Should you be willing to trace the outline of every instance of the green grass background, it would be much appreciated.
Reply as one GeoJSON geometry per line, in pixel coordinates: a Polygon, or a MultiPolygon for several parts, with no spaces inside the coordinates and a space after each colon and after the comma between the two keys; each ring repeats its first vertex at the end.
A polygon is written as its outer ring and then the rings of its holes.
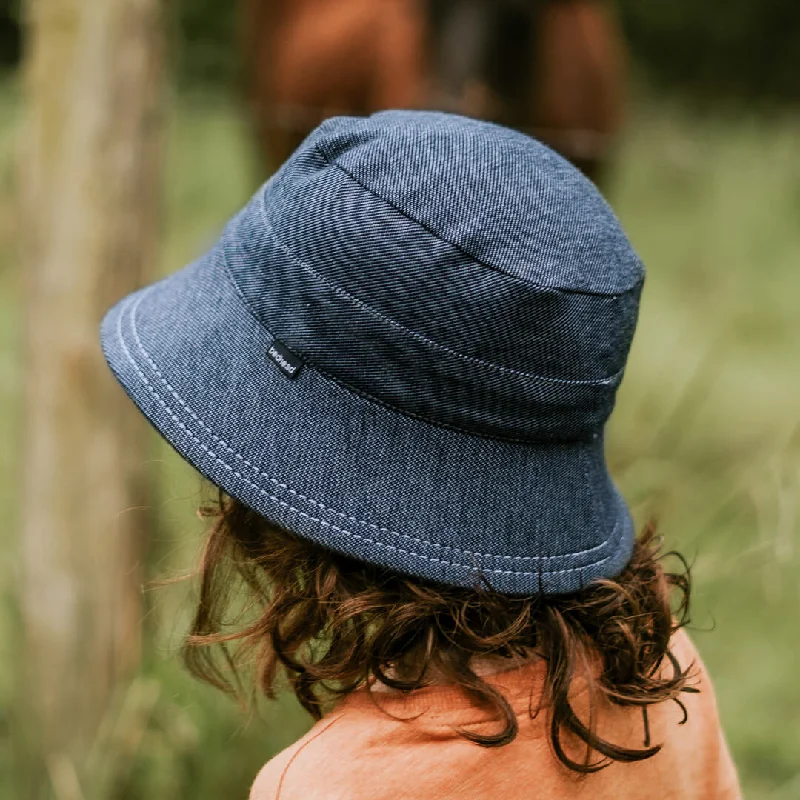
{"type": "MultiPolygon", "coordinates": [[[[800,122],[792,117],[700,119],[647,103],[630,123],[607,193],[649,269],[639,328],[608,439],[611,466],[640,523],[656,515],[669,546],[680,548],[695,565],[694,639],[714,678],[723,722],[748,798],[770,800],[800,799],[800,507],[800,122]]],[[[194,596],[190,583],[145,591],[147,647],[142,673],[117,699],[84,780],[85,797],[213,799],[243,797],[260,764],[307,729],[308,722],[288,696],[251,714],[185,676],[175,656],[194,596]]],[[[17,466],[22,455],[18,434],[21,409],[21,272],[16,250],[16,156],[21,106],[15,86],[0,90],[0,499],[6,516],[0,543],[0,799],[22,796],[11,786],[26,764],[14,742],[12,706],[20,626],[16,600],[17,466]]],[[[203,251],[259,182],[248,131],[240,111],[226,99],[177,99],[170,114],[161,271],[173,270],[203,251]]],[[[152,579],[173,577],[194,565],[203,527],[191,513],[201,497],[200,480],[155,438],[151,468],[156,494],[158,526],[148,569],[152,579]]]]}

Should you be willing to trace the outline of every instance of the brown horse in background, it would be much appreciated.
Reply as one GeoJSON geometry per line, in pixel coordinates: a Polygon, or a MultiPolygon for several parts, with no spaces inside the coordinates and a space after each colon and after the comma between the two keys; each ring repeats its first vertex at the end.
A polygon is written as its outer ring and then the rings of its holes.
{"type": "Polygon", "coordinates": [[[246,0],[243,16],[248,92],[260,145],[267,164],[273,168],[283,162],[311,130],[326,117],[338,114],[366,114],[385,108],[437,108],[489,119],[521,129],[548,143],[596,179],[609,156],[622,121],[624,89],[624,43],[605,0],[246,0]]]}

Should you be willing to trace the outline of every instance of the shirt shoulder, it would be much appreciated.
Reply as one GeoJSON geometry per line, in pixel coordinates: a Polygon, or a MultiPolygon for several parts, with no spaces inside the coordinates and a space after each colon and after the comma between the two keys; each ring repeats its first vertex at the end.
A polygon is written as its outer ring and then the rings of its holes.
{"type": "MultiPolygon", "coordinates": [[[[346,697],[332,712],[321,720],[302,738],[268,762],[258,774],[251,789],[250,800],[385,800],[411,796],[406,793],[408,775],[416,759],[430,754],[430,747],[420,747],[420,743],[430,745],[430,738],[426,735],[427,727],[413,724],[386,713],[366,695],[359,693],[358,697],[346,697]]],[[[449,737],[454,736],[448,727],[449,737]]]]}
{"type": "Polygon", "coordinates": [[[293,773],[291,782],[288,779],[290,770],[306,749],[325,734],[328,729],[340,720],[341,715],[334,715],[317,723],[299,740],[279,753],[264,765],[256,777],[250,791],[249,800],[293,800],[300,797],[310,798],[310,794],[297,794],[297,790],[309,792],[310,788],[300,789],[293,773]]]}
{"type": "Polygon", "coordinates": [[[339,706],[314,725],[305,736],[270,760],[259,772],[251,789],[250,800],[380,800],[383,796],[372,783],[373,769],[379,770],[385,767],[387,743],[403,741],[392,733],[400,723],[369,703],[351,704],[342,701],[339,706]]]}

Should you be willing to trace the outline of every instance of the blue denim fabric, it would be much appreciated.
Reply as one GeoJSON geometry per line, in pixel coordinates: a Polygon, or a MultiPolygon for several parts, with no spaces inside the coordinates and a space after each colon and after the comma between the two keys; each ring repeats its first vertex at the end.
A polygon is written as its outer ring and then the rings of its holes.
{"type": "Polygon", "coordinates": [[[498,590],[509,594],[568,593],[621,571],[631,555],[632,520],[605,467],[602,433],[613,405],[634,331],[644,270],[612,212],[591,183],[555,153],[519,132],[456,116],[424,112],[384,112],[368,118],[336,118],[323,123],[231,222],[212,251],[184,270],[123,300],[104,319],[102,337],[107,360],[130,396],[167,440],[208,478],[276,523],[327,547],[401,572],[454,585],[475,586],[479,574],[498,590]]]}

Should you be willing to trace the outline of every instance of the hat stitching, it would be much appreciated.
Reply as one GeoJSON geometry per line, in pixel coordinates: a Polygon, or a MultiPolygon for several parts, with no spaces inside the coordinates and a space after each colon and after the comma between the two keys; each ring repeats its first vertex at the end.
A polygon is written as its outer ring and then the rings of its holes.
{"type": "MultiPolygon", "coordinates": [[[[232,449],[228,444],[214,433],[185,402],[160,372],[142,343],[137,330],[135,318],[136,312],[145,292],[131,304],[130,317],[131,330],[137,346],[161,380],[180,404],[208,434],[220,444],[232,455],[244,463],[260,476],[312,505],[354,522],[363,524],[374,529],[419,543],[468,555],[503,560],[553,560],[559,558],[568,558],[597,551],[611,544],[619,527],[619,519],[615,524],[608,538],[602,544],[587,550],[555,556],[526,557],[476,553],[396,532],[350,516],[322,504],[296,491],[261,472],[254,465],[232,449]]],[[[474,570],[474,566],[424,555],[360,535],[340,527],[328,521],[308,514],[267,491],[251,481],[222,459],[193,434],[164,400],[139,367],[126,345],[121,329],[122,311],[117,322],[117,337],[128,359],[152,395],[184,433],[218,463],[260,493],[301,516],[364,542],[436,563],[474,570]]],[[[518,571],[512,570],[486,569],[491,573],[508,575],[565,574],[586,569],[609,560],[610,556],[579,567],[555,570],[518,571]]]]}
{"type": "MultiPolygon", "coordinates": [[[[423,221],[415,217],[390,200],[382,196],[362,182],[349,170],[337,161],[331,161],[318,142],[312,146],[317,150],[328,165],[339,170],[372,196],[388,205],[410,221],[418,225],[439,240],[454,247],[460,252],[477,263],[508,278],[537,288],[561,292],[568,294],[575,294],[615,298],[634,290],[644,279],[643,275],[633,285],[619,292],[605,292],[553,286],[522,278],[507,272],[501,268],[480,258],[467,250],[460,244],[446,238],[423,221]]],[[[641,261],[637,260],[641,269],[641,261]]]]}
{"type": "MultiPolygon", "coordinates": [[[[462,360],[502,372],[506,372],[535,381],[584,386],[611,386],[623,375],[624,367],[612,375],[604,378],[589,380],[555,378],[522,371],[461,353],[429,338],[397,322],[353,295],[316,271],[309,263],[295,256],[286,244],[280,241],[272,225],[265,214],[263,220],[277,247],[294,263],[326,285],[333,291],[374,316],[430,346],[441,350],[462,360]]],[[[232,281],[237,284],[229,266],[223,249],[222,257],[232,281]]],[[[240,292],[244,302],[248,302],[240,292]]]]}

